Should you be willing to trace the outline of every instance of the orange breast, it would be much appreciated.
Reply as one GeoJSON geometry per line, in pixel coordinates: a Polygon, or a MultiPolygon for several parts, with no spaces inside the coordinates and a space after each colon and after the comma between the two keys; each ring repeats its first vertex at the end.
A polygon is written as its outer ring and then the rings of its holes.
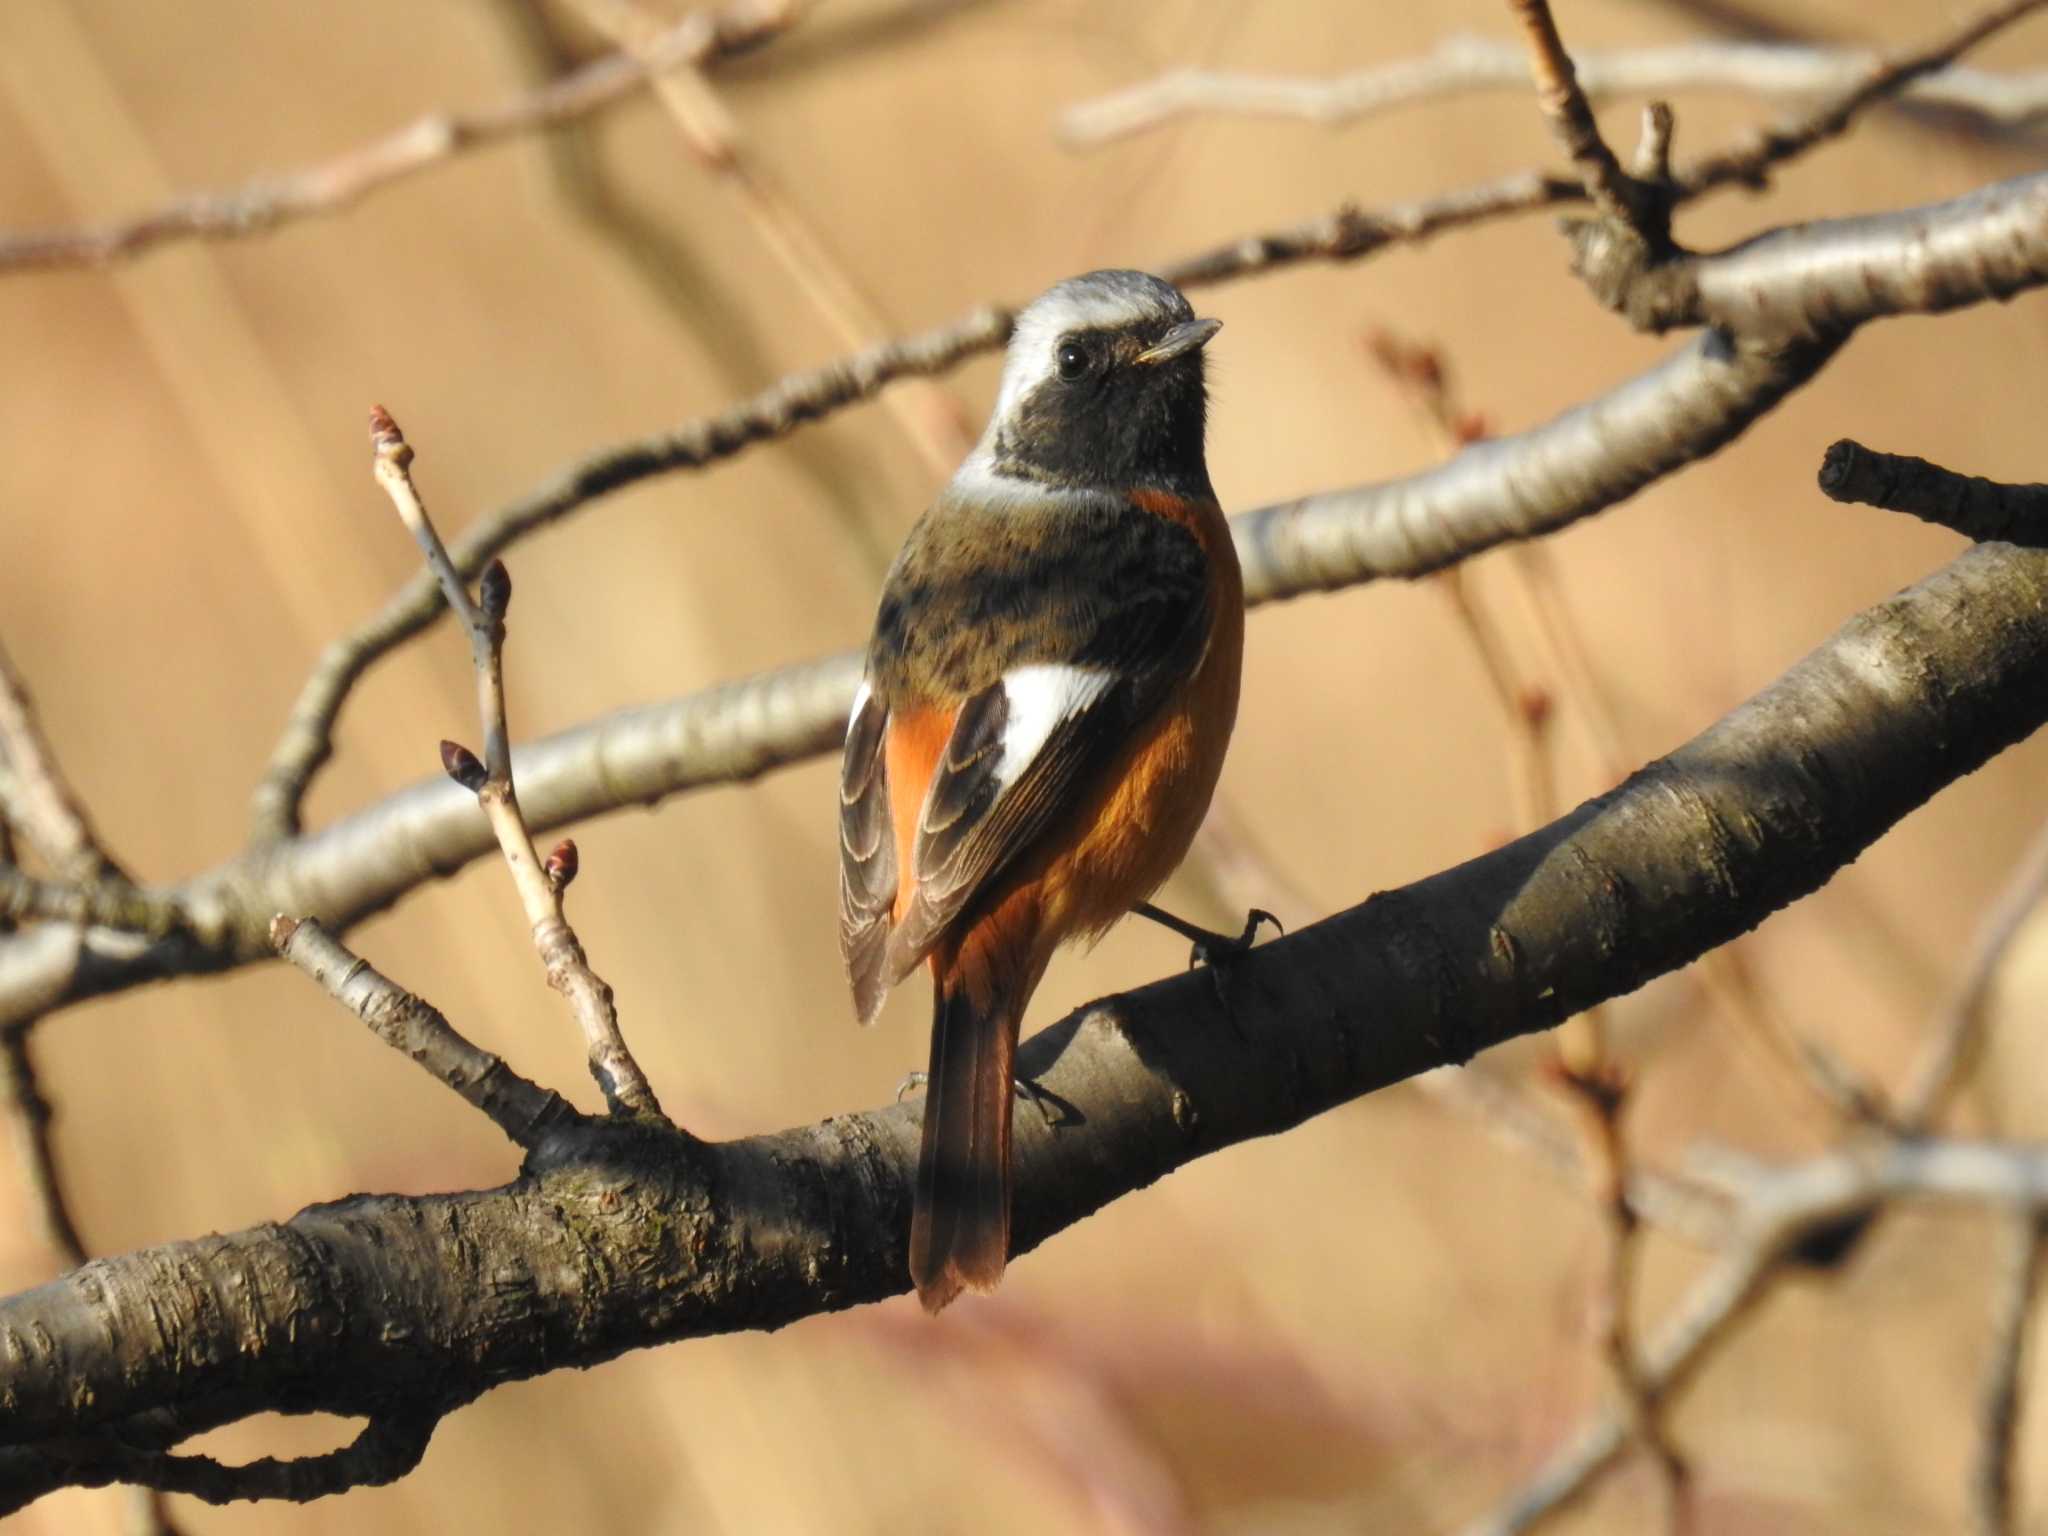
{"type": "Polygon", "coordinates": [[[1107,928],[1157,889],[1183,859],[1211,803],[1235,719],[1241,678],[1243,630],[1242,579],[1226,520],[1213,503],[1192,503],[1173,497],[1140,492],[1134,499],[1147,510],[1182,523],[1193,531],[1208,555],[1211,634],[1199,666],[1133,734],[1132,741],[1078,807],[1068,835],[1053,840],[1066,851],[1051,855],[1044,868],[1041,899],[1047,947],[1071,935],[1092,935],[1107,928]]]}

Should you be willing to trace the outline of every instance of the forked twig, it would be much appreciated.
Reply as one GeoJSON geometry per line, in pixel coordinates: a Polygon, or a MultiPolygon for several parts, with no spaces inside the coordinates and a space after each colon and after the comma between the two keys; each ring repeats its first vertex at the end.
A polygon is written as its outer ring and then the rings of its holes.
{"type": "Polygon", "coordinates": [[[375,476],[419,545],[447,601],[470,637],[486,756],[481,764],[464,747],[443,741],[443,762],[451,778],[474,792],[493,829],[527,917],[549,985],[564,996],[585,1037],[590,1068],[613,1114],[661,1115],[659,1102],[623,1040],[611,988],[595,974],[563,909],[563,895],[574,868],[574,844],[564,844],[544,867],[520,809],[513,779],[503,683],[504,620],[511,596],[511,579],[502,562],[494,560],[482,576],[479,602],[474,602],[427,513],[409,474],[413,452],[390,415],[379,406],[370,413],[375,476]]]}

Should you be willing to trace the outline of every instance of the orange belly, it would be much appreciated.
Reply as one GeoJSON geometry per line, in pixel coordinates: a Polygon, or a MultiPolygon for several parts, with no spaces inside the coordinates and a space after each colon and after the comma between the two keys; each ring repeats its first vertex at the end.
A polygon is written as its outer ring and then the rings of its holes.
{"type": "Polygon", "coordinates": [[[1061,851],[1037,861],[1042,944],[1045,954],[1069,937],[1095,937],[1156,891],[1182,860],[1208,811],[1235,721],[1242,669],[1243,609],[1241,574],[1224,517],[1212,506],[1190,520],[1210,557],[1212,632],[1199,667],[1135,733],[1129,746],[1111,763],[1051,845],[1061,851]]]}

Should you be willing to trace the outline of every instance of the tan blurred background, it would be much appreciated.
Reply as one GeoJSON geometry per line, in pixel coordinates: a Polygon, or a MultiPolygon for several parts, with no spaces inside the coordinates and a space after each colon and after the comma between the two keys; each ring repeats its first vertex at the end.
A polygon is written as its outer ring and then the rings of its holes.
{"type": "MultiPolygon", "coordinates": [[[[442,1426],[421,1469],[396,1486],[302,1507],[173,1508],[184,1531],[1288,1532],[1440,1530],[1487,1507],[1539,1462],[1604,1390],[1590,1330],[1600,1231],[1584,1199],[1412,1089],[1376,1095],[1282,1138],[1209,1158],[1060,1237],[934,1325],[905,1300],[764,1335],[696,1342],[496,1392],[442,1426]]],[[[330,217],[242,243],[174,247],[112,272],[0,277],[0,629],[114,851],[146,878],[178,877],[236,849],[256,773],[318,646],[378,606],[416,557],[367,475],[364,409],[382,400],[419,447],[422,487],[451,534],[583,451],[703,413],[843,349],[652,99],[605,116],[584,143],[639,228],[637,254],[582,212],[540,142],[481,152],[330,217]]],[[[1155,264],[1227,239],[1557,159],[1528,100],[1489,94],[1335,130],[1212,120],[1078,155],[1050,132],[1062,106],[1177,64],[1316,73],[1418,54],[1453,31],[1508,36],[1500,5],[991,2],[929,8],[832,0],[794,34],[715,77],[748,142],[897,328],[919,328],[1099,264],[1155,264]]],[[[1849,615],[1949,557],[1952,536],[1819,498],[1813,469],[1840,434],[1998,477],[2043,479],[2038,388],[2048,310],[2039,299],[1871,329],[1812,386],[1720,456],[1550,546],[1638,756],[1670,748],[1767,681],[1849,615]]],[[[490,104],[551,69],[512,0],[305,6],[249,0],[10,0],[0,21],[0,227],[81,223],[338,152],[433,108],[490,104]]],[[[430,1191],[502,1182],[515,1162],[489,1128],[296,977],[271,968],[128,995],[57,1017],[39,1037],[82,1228],[99,1251],[241,1227],[352,1191],[430,1191]]],[[[585,827],[575,917],[668,1108],[700,1134],[736,1136],[881,1102],[926,1049],[923,988],[906,986],[875,1033],[853,1028],[835,950],[831,766],[820,763],[585,827]]],[[[873,404],[705,473],[662,477],[517,548],[511,690],[522,737],[860,639],[878,568],[935,483],[890,412],[873,404]]],[[[1950,1212],[1887,1222],[1842,1274],[1788,1281],[1676,1407],[1672,1429],[1697,1466],[1705,1531],[1959,1530],[1977,1376],[1989,1341],[1990,1221],[1950,1212]]],[[[1471,404],[1511,431],[1612,386],[1666,352],[1595,308],[1542,218],[1487,227],[1351,268],[1317,266],[1200,295],[1216,316],[1212,472],[1231,507],[1421,468],[1438,449],[1360,344],[1376,324],[1442,345],[1471,404]]],[[[1260,612],[1251,624],[1245,706],[1223,797],[1317,915],[1473,854],[1512,819],[1500,714],[1439,590],[1390,585],[1260,612]]],[[[2043,813],[2044,751],[2032,744],[1943,795],[1817,898],[1771,921],[1746,949],[1774,1004],[1879,1082],[1896,1084],[1996,885],[2043,813]]],[[[358,931],[357,947],[531,1074],[593,1102],[574,1033],[540,980],[502,871],[487,862],[358,931]]],[[[1821,1146],[1828,1124],[1742,1050],[1682,976],[1616,1010],[1618,1044],[1642,1077],[1628,1130],[1644,1154],[1672,1160],[1700,1136],[1779,1156],[1821,1146]]],[[[1765,201],[1729,195],[1682,217],[1681,236],[1713,245],[1768,223],[1926,202],[2035,166],[2039,155],[1883,116],[1794,167],[1765,201]]],[[[436,738],[474,732],[464,648],[441,628],[359,689],[310,808],[316,823],[431,771],[436,738]]],[[[2018,965],[1991,1066],[1960,1124],[2039,1130],[2048,937],[2018,965]]],[[[1131,924],[1043,986],[1036,1021],[1181,964],[1179,943],[1131,924]]],[[[1815,0],[1772,12],[1820,38],[1914,41],[1951,10],[1902,0],[1815,0]]],[[[1708,35],[1682,4],[1569,0],[1559,18],[1572,44],[1617,45],[1708,35]]],[[[1632,1530],[1655,1510],[1650,1474],[1631,1464],[1559,1530],[1632,1530]]],[[[0,1283],[12,1291],[51,1272],[11,1179],[0,1178],[0,1283]]],[[[24,1533],[117,1531],[124,1504],[106,1493],[52,1497],[15,1522],[24,1533]]],[[[210,1437],[232,1457],[332,1445],[346,1426],[269,1420],[210,1437]]],[[[1722,94],[1680,100],[1680,148],[1704,148],[1772,108],[1722,94]]],[[[1642,1315],[1655,1319],[1702,1261],[1664,1237],[1649,1240],[1642,1315]]],[[[2021,1475],[2030,1506],[2048,1508],[2048,1412],[2027,1419],[2021,1475]]],[[[1567,799],[1604,787],[1568,720],[1559,724],[1567,799]]],[[[978,425],[996,374],[986,358],[944,382],[978,425]]],[[[1983,53],[2006,68],[2048,64],[2040,23],[1983,53]]],[[[1474,568],[1479,594],[1515,620],[1496,557],[1474,568]]],[[[1167,900],[1221,922],[1191,881],[1167,900]]]]}

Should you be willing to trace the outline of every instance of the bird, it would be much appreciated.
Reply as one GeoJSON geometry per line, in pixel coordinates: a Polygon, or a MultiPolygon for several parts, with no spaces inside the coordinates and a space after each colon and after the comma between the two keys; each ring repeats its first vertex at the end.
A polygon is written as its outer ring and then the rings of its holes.
{"type": "Polygon", "coordinates": [[[1055,950],[1070,940],[1093,940],[1134,909],[1194,938],[1212,959],[1251,941],[1260,913],[1239,940],[1222,940],[1150,906],[1148,899],[1182,860],[1209,808],[1238,712],[1245,609],[1239,561],[1207,471],[1205,349],[1222,322],[1198,316],[1174,285],[1141,271],[1101,269],[1060,282],[1017,313],[986,432],[909,532],[886,575],[845,739],[840,786],[841,947],[859,1021],[873,1023],[890,989],[923,963],[933,978],[933,1021],[909,1245],[909,1275],[925,1309],[936,1314],[965,1290],[993,1291],[1004,1273],[1010,1245],[1013,1073],[1021,1017],[1055,950]]]}

